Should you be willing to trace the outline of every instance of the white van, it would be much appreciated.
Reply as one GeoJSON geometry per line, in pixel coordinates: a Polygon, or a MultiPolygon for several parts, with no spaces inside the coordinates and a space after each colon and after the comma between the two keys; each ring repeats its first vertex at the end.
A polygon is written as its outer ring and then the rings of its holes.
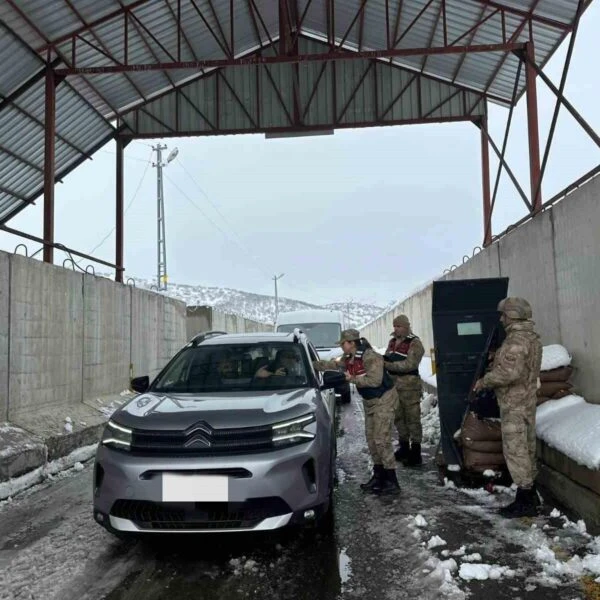
{"type": "MultiPolygon", "coordinates": [[[[340,311],[320,309],[279,313],[274,329],[278,332],[292,332],[296,328],[301,329],[308,337],[316,349],[321,359],[330,360],[342,355],[342,350],[337,344],[340,338],[342,330],[347,329],[347,322],[344,314],[340,311]]],[[[336,396],[344,403],[349,403],[351,398],[349,384],[345,384],[335,390],[336,396]]]]}

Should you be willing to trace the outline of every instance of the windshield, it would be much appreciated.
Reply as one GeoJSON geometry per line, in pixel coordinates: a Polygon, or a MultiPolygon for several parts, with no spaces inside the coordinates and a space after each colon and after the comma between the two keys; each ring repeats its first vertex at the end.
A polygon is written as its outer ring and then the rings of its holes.
{"type": "Polygon", "coordinates": [[[296,324],[292,324],[278,325],[277,332],[293,332],[295,328],[299,328],[305,333],[316,348],[330,348],[336,346],[341,336],[341,327],[339,323],[300,323],[296,324]]]}
{"type": "Polygon", "coordinates": [[[153,384],[150,391],[160,393],[194,393],[240,391],[278,390],[305,387],[309,385],[306,356],[301,345],[289,343],[266,342],[255,344],[223,345],[211,345],[185,348],[172,362],[153,384]]]}

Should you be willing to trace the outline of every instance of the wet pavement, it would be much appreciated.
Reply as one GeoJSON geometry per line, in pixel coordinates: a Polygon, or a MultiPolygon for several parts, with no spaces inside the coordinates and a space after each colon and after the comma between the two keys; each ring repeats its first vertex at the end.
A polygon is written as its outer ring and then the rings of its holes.
{"type": "Polygon", "coordinates": [[[371,600],[454,598],[495,599],[566,599],[583,598],[577,578],[549,578],[535,552],[546,545],[566,557],[582,551],[589,538],[559,518],[544,517],[507,521],[494,514],[499,502],[511,500],[508,494],[491,495],[478,489],[467,492],[438,484],[438,474],[432,462],[432,450],[427,452],[425,467],[415,469],[398,468],[402,492],[397,498],[379,498],[361,493],[357,485],[368,472],[368,456],[364,447],[363,415],[359,401],[340,408],[338,448],[338,484],[335,495],[335,526],[331,535],[295,530],[257,535],[172,536],[124,542],[113,537],[93,522],[90,501],[92,473],[91,463],[82,471],[43,485],[0,508],[0,600],[236,600],[244,598],[302,600],[366,599],[371,600]],[[489,580],[467,581],[458,576],[458,569],[469,569],[463,553],[475,564],[495,565],[489,580]]]}

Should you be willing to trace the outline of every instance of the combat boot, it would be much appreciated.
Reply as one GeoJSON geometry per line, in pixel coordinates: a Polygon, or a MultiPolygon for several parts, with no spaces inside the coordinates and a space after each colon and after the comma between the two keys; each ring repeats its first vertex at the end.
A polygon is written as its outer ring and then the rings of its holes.
{"type": "Polygon", "coordinates": [[[407,466],[417,466],[422,465],[421,444],[412,442],[409,453],[407,459],[403,462],[407,466]]]}
{"type": "Polygon", "coordinates": [[[395,469],[384,469],[382,477],[374,484],[371,490],[374,494],[381,495],[395,494],[400,492],[400,488],[395,469]]]}
{"type": "Polygon", "coordinates": [[[407,459],[409,455],[409,441],[400,441],[399,446],[394,453],[395,459],[398,461],[403,461],[407,459]]]}
{"type": "Polygon", "coordinates": [[[367,482],[360,484],[360,488],[365,491],[370,491],[377,482],[383,475],[384,470],[383,465],[375,464],[373,468],[373,472],[371,478],[367,482]]]}
{"type": "Polygon", "coordinates": [[[506,518],[532,517],[537,515],[537,508],[534,496],[536,493],[534,489],[517,488],[515,500],[507,506],[500,509],[499,514],[506,518]]]}

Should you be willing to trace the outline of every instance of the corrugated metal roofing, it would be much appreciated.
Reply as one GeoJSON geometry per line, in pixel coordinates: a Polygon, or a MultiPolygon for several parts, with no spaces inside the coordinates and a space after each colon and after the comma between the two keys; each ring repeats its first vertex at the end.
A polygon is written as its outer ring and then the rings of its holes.
{"type": "MultiPolygon", "coordinates": [[[[275,129],[297,126],[299,109],[304,127],[324,125],[353,126],[434,118],[453,118],[471,111],[474,116],[484,110],[481,94],[491,101],[510,104],[519,59],[504,52],[397,57],[386,61],[349,60],[332,63],[307,62],[299,66],[297,101],[292,64],[252,65],[215,69],[143,70],[128,73],[71,75],[57,87],[56,175],[64,175],[117,132],[113,123],[118,116],[130,127],[128,135],[158,135],[275,129]],[[422,74],[412,81],[413,71],[422,74]]],[[[5,0],[0,3],[0,156],[0,222],[5,221],[34,199],[43,189],[44,61],[53,59],[57,67],[103,67],[127,64],[150,65],[158,63],[239,57],[260,50],[265,53],[278,52],[280,0],[5,0]]],[[[478,45],[534,41],[537,62],[544,65],[573,25],[579,0],[330,0],[282,0],[283,12],[298,26],[303,52],[320,53],[335,44],[349,50],[382,50],[389,46],[402,49],[438,47],[445,44],[478,45]]],[[[522,72],[519,93],[523,90],[525,76],[522,72]]]]}
{"type": "MultiPolygon", "coordinates": [[[[468,112],[473,118],[484,113],[485,105],[482,94],[458,89],[454,86],[389,64],[363,59],[330,63],[308,62],[298,69],[300,119],[303,127],[308,129],[371,126],[444,119],[462,119],[468,112]]],[[[241,69],[234,67],[220,69],[144,105],[143,111],[135,109],[122,118],[134,136],[159,137],[174,130],[184,134],[204,135],[279,130],[298,126],[295,120],[295,101],[293,87],[295,64],[270,64],[241,69]]],[[[299,38],[300,53],[318,53],[326,51],[327,44],[311,39],[299,38]]]]}

